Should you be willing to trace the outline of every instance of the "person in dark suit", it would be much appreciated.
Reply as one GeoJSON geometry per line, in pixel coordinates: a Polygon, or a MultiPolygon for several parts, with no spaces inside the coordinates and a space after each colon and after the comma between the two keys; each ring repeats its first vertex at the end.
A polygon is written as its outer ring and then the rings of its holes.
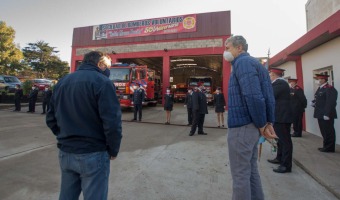
{"type": "Polygon", "coordinates": [[[29,110],[26,112],[30,113],[34,113],[35,111],[35,107],[37,99],[38,93],[38,88],[37,88],[34,86],[33,86],[31,91],[28,97],[29,101],[29,110]]]}
{"type": "Polygon", "coordinates": [[[214,100],[215,112],[217,113],[218,127],[219,129],[222,124],[222,127],[224,127],[224,115],[226,103],[225,102],[224,96],[221,92],[221,88],[217,88],[216,90],[216,94],[214,94],[214,100]]]}
{"type": "Polygon", "coordinates": [[[268,160],[268,162],[276,164],[280,164],[278,168],[273,169],[274,172],[281,173],[291,172],[292,166],[292,160],[293,146],[290,133],[291,128],[291,124],[293,121],[292,116],[290,94],[290,88],[288,83],[282,78],[284,74],[285,69],[275,68],[270,68],[269,73],[270,71],[270,77],[272,84],[275,100],[275,116],[274,129],[278,137],[278,149],[276,158],[272,160],[268,160]]]}
{"type": "Polygon", "coordinates": [[[16,85],[16,88],[14,97],[15,109],[12,111],[21,111],[21,99],[23,95],[23,90],[22,90],[20,85],[18,85],[20,84],[16,85]]]}
{"type": "Polygon", "coordinates": [[[288,81],[290,85],[291,105],[292,114],[293,118],[293,127],[294,133],[290,136],[295,137],[302,137],[302,122],[303,114],[307,105],[307,100],[304,93],[303,89],[297,85],[298,79],[290,78],[288,81]]]}
{"type": "Polygon", "coordinates": [[[328,75],[320,74],[316,74],[316,78],[319,82],[319,87],[315,94],[315,98],[312,102],[312,106],[314,106],[314,118],[317,118],[322,137],[323,137],[323,147],[317,149],[322,152],[335,152],[335,143],[336,139],[335,136],[334,121],[337,117],[336,107],[336,103],[338,94],[336,89],[332,85],[328,84],[328,75]]]}
{"type": "Polygon", "coordinates": [[[187,108],[188,120],[188,124],[186,125],[192,125],[193,116],[192,115],[192,92],[193,94],[192,88],[188,88],[188,94],[187,92],[184,104],[184,108],[185,107],[187,108]]]}
{"type": "Polygon", "coordinates": [[[142,119],[142,107],[145,100],[145,93],[143,89],[141,88],[139,83],[135,83],[133,96],[132,97],[132,103],[134,106],[134,116],[133,121],[136,121],[137,119],[137,111],[139,116],[139,121],[143,120],[142,119]]]}
{"type": "Polygon", "coordinates": [[[42,103],[43,112],[40,114],[45,114],[46,112],[46,106],[48,111],[49,108],[49,105],[52,94],[52,92],[53,91],[49,90],[49,87],[45,87],[45,91],[43,93],[43,105],[42,103]]]}
{"type": "Polygon", "coordinates": [[[166,90],[166,93],[164,97],[164,109],[166,112],[166,120],[165,124],[170,124],[171,112],[173,109],[174,97],[172,93],[171,95],[170,88],[169,86],[166,90]]]}
{"type": "Polygon", "coordinates": [[[197,126],[198,128],[198,134],[201,135],[206,135],[208,134],[203,131],[203,127],[205,116],[205,114],[208,114],[207,103],[207,101],[206,96],[204,92],[204,88],[203,83],[199,83],[199,87],[196,92],[194,92],[192,96],[193,116],[193,122],[189,136],[193,136],[195,134],[197,126]]]}

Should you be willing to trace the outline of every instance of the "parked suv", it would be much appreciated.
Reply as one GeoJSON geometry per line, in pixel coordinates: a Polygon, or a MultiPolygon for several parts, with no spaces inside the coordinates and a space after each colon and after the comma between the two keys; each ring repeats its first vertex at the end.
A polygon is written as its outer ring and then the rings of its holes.
{"type": "Polygon", "coordinates": [[[21,82],[17,77],[13,76],[4,75],[0,75],[0,90],[4,90],[10,93],[11,93],[15,92],[15,88],[18,83],[21,87],[22,83],[21,82]]]}
{"type": "Polygon", "coordinates": [[[52,85],[51,84],[48,80],[44,79],[33,79],[32,81],[32,85],[36,87],[40,90],[44,90],[47,85],[48,87],[52,85]]]}

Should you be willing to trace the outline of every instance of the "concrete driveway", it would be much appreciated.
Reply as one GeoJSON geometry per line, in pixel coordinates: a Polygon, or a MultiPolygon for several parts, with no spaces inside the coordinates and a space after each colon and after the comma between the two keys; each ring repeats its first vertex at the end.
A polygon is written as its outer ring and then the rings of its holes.
{"type": "MultiPolygon", "coordinates": [[[[122,200],[227,200],[231,199],[232,180],[230,175],[228,153],[226,139],[227,129],[206,128],[207,136],[196,135],[192,137],[188,136],[190,128],[186,124],[185,110],[179,105],[173,112],[173,123],[178,125],[162,125],[164,112],[161,107],[144,109],[143,123],[126,121],[132,117],[131,111],[123,113],[123,139],[120,153],[117,159],[111,162],[111,170],[109,192],[109,199],[122,200]]],[[[60,175],[55,138],[44,123],[44,115],[11,112],[7,110],[0,110],[0,199],[4,200],[51,199],[58,199],[58,195],[60,180],[60,175]]],[[[262,157],[259,166],[266,199],[285,200],[289,199],[300,200],[314,199],[333,200],[338,199],[323,187],[297,166],[293,164],[293,172],[288,174],[276,174],[271,170],[277,166],[267,163],[266,159],[274,157],[269,146],[266,142],[263,147],[262,157]]],[[[210,108],[211,114],[207,115],[207,124],[211,127],[216,126],[213,112],[210,108]]]]}

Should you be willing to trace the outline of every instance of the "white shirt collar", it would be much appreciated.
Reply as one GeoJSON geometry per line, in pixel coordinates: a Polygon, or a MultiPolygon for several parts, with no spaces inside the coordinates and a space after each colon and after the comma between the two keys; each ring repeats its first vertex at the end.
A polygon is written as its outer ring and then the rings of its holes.
{"type": "Polygon", "coordinates": [[[319,86],[320,89],[325,86],[328,82],[325,83],[319,86]]]}

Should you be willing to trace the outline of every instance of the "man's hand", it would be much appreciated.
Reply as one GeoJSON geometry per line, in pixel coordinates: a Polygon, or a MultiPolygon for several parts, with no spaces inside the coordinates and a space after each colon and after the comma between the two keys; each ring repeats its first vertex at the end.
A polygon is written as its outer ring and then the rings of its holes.
{"type": "Polygon", "coordinates": [[[186,105],[183,106],[186,107],[186,105]]]}
{"type": "Polygon", "coordinates": [[[115,160],[117,158],[113,156],[112,157],[111,155],[110,160],[115,160]]]}
{"type": "Polygon", "coordinates": [[[329,120],[331,119],[327,116],[323,116],[323,119],[325,120],[329,120]]]}
{"type": "Polygon", "coordinates": [[[264,127],[260,128],[259,129],[262,136],[268,139],[271,139],[278,138],[273,127],[271,123],[267,123],[264,127]]]}

